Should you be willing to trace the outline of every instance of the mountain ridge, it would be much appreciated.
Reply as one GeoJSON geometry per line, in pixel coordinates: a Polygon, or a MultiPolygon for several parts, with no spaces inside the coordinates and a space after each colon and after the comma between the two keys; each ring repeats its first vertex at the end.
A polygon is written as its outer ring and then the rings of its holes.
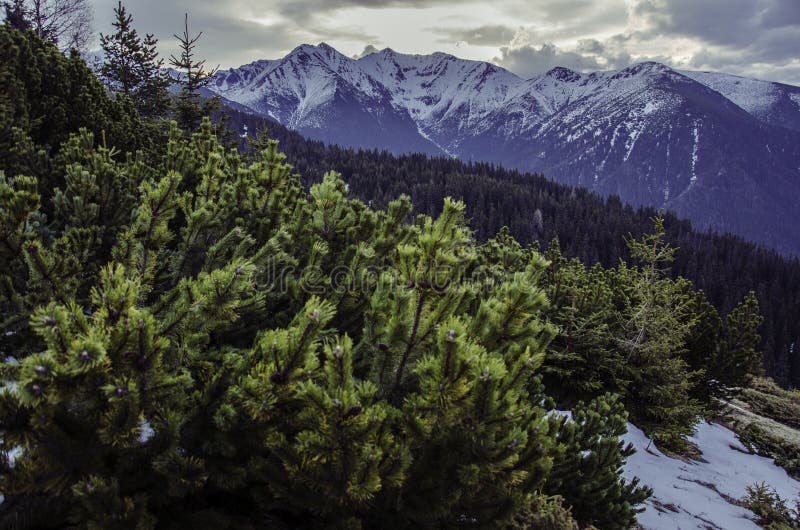
{"type": "Polygon", "coordinates": [[[462,59],[440,52],[429,55],[402,54],[387,48],[360,58],[349,58],[323,42],[319,45],[301,45],[281,59],[256,61],[239,68],[217,72],[211,91],[314,139],[359,148],[382,148],[396,153],[415,152],[491,162],[527,171],[541,172],[556,181],[586,187],[603,194],[617,194],[629,203],[671,209],[693,220],[700,228],[734,232],[787,253],[800,254],[800,230],[784,220],[800,215],[800,207],[791,198],[800,194],[800,88],[723,74],[679,71],[657,62],[642,62],[614,71],[581,73],[560,66],[526,80],[492,63],[462,59]]]}

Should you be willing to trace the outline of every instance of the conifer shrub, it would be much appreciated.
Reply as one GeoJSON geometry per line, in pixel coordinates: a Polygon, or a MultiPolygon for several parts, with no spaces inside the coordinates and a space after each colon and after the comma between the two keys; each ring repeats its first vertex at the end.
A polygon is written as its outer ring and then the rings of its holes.
{"type": "MultiPolygon", "coordinates": [[[[546,413],[540,366],[557,329],[541,317],[548,300],[541,286],[547,262],[535,249],[522,250],[516,264],[503,264],[502,255],[475,243],[463,217],[464,204],[447,200],[440,216],[409,218],[410,202],[403,196],[379,212],[347,197],[344,183],[333,172],[307,192],[272,141],[251,161],[217,143],[208,121],[189,138],[173,127],[162,158],[123,157],[84,131],[68,140],[58,155],[66,166],[47,217],[36,177],[0,176],[0,232],[3,236],[0,310],[4,334],[0,406],[2,519],[17,527],[162,528],[256,528],[269,523],[291,527],[501,527],[534,510],[554,468],[571,454],[598,452],[595,468],[561,476],[615,490],[601,509],[614,505],[622,518],[645,497],[619,477],[620,448],[567,438],[564,421],[546,413]]],[[[574,495],[575,507],[591,512],[590,500],[574,495]]],[[[620,425],[607,432],[592,424],[614,441],[620,425]]]]}

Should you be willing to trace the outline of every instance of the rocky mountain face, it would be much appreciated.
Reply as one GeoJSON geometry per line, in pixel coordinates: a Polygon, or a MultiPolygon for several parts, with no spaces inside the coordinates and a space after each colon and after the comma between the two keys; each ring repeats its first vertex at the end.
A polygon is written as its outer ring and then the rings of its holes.
{"type": "Polygon", "coordinates": [[[256,62],[218,74],[211,88],[216,94],[316,139],[347,146],[386,149],[395,152],[416,152],[492,162],[527,171],[541,172],[555,180],[592,189],[602,194],[615,194],[635,205],[650,205],[672,209],[702,228],[733,232],[793,254],[800,253],[800,202],[800,88],[717,73],[676,71],[660,63],[639,63],[618,71],[582,73],[559,67],[527,81],[493,64],[464,60],[446,54],[404,55],[388,49],[357,59],[348,58],[326,44],[300,46],[282,59],[256,62]]]}

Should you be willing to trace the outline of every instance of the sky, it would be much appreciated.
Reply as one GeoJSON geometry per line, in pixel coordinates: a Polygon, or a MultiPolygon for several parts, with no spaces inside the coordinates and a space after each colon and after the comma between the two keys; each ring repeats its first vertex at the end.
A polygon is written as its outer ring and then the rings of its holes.
{"type": "MultiPolygon", "coordinates": [[[[211,65],[230,69],[256,60],[281,58],[298,45],[325,42],[347,55],[355,57],[388,47],[402,53],[428,54],[439,51],[470,59],[489,61],[527,78],[559,65],[580,71],[618,69],[643,60],[655,60],[677,68],[717,71],[800,85],[800,0],[491,0],[268,0],[125,0],[124,4],[134,18],[134,25],[140,33],[153,33],[160,41],[160,50],[165,57],[176,51],[174,33],[182,32],[184,12],[189,14],[190,32],[204,32],[196,52],[211,65]]],[[[117,0],[91,0],[95,9],[95,30],[109,33],[117,0]]]]}

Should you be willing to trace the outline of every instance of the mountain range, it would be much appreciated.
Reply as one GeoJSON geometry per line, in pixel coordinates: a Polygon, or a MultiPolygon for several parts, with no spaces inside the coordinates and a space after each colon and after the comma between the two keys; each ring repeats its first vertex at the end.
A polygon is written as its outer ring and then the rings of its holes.
{"type": "Polygon", "coordinates": [[[581,73],[559,67],[527,80],[491,63],[460,59],[449,54],[409,55],[386,49],[357,59],[349,58],[325,43],[299,46],[282,59],[257,61],[241,67],[218,72],[209,89],[241,109],[275,120],[311,138],[350,147],[386,149],[395,153],[415,152],[489,162],[540,174],[559,182],[589,188],[603,195],[616,194],[629,203],[669,209],[692,220],[700,228],[735,233],[790,254],[800,254],[800,170],[800,87],[710,72],[678,71],[660,63],[644,62],[616,71],[581,73]]]}

